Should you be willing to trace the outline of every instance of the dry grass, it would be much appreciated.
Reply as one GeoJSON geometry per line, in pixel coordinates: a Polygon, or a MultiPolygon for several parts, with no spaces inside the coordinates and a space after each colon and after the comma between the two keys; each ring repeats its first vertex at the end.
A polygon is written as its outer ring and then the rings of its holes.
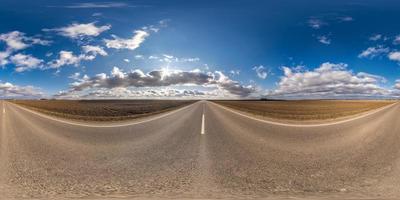
{"type": "Polygon", "coordinates": [[[136,118],[159,113],[185,106],[194,102],[195,101],[165,100],[78,100],[14,100],[12,102],[46,114],[54,115],[54,116],[67,118],[75,120],[96,121],[111,121],[124,120],[136,118]]]}
{"type": "Polygon", "coordinates": [[[394,103],[396,101],[382,100],[299,100],[297,101],[213,101],[219,104],[235,109],[268,118],[283,120],[309,121],[314,120],[327,120],[340,118],[354,115],[375,109],[394,103]]]}

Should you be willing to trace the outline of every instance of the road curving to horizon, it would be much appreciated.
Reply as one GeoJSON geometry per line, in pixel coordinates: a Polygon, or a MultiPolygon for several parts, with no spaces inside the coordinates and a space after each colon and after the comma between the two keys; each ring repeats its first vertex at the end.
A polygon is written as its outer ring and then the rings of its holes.
{"type": "Polygon", "coordinates": [[[333,123],[315,126],[297,126],[270,123],[239,114],[208,101],[201,101],[171,112],[141,121],[117,125],[97,126],[70,123],[30,111],[8,102],[0,101],[0,196],[6,199],[33,198],[74,198],[97,199],[120,198],[193,198],[197,199],[234,198],[339,198],[400,198],[400,104],[397,103],[371,113],[338,123],[333,123]]]}

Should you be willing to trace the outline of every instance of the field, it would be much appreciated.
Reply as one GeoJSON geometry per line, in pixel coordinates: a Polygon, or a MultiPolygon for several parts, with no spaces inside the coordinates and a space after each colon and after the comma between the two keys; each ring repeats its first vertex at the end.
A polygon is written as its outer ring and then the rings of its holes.
{"type": "Polygon", "coordinates": [[[13,100],[12,102],[17,104],[43,113],[65,118],[76,120],[95,121],[112,121],[132,119],[163,112],[188,105],[195,101],[173,100],[13,100]]]}
{"type": "Polygon", "coordinates": [[[241,101],[228,100],[224,101],[213,101],[216,103],[228,107],[253,114],[267,118],[283,120],[307,121],[320,120],[330,120],[354,115],[382,107],[393,103],[396,101],[382,100],[307,100],[285,101],[241,101]]]}

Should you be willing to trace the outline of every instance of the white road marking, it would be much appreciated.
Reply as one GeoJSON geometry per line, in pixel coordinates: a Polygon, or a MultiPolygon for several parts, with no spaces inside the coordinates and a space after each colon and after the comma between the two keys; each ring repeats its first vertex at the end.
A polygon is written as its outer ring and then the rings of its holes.
{"type": "Polygon", "coordinates": [[[154,117],[152,117],[149,119],[136,122],[130,122],[118,124],[102,125],[91,124],[87,124],[58,119],[59,118],[54,118],[50,116],[31,110],[15,104],[13,104],[14,106],[44,118],[63,123],[77,126],[92,127],[96,128],[97,127],[101,128],[104,127],[104,128],[121,127],[135,125],[145,123],[162,118],[173,114],[180,111],[188,108],[192,106],[197,103],[193,103],[193,104],[188,105],[173,111],[170,111],[164,114],[154,117]]]}
{"type": "Polygon", "coordinates": [[[226,110],[238,115],[257,121],[269,124],[282,126],[295,127],[316,127],[332,125],[340,124],[348,122],[362,118],[366,117],[373,114],[385,109],[389,109],[388,108],[393,106],[399,104],[399,102],[394,103],[383,107],[383,108],[378,109],[356,117],[340,121],[328,123],[318,124],[292,124],[277,122],[261,119],[244,114],[226,107],[213,102],[210,102],[213,104],[226,110]]]}
{"type": "Polygon", "coordinates": [[[205,134],[205,116],[203,112],[202,117],[201,130],[201,134],[205,134]]]}

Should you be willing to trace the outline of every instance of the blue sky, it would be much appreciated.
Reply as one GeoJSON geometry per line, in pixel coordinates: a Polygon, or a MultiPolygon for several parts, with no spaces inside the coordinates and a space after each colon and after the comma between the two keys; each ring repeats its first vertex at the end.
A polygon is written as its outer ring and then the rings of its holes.
{"type": "Polygon", "coordinates": [[[18,1],[1,0],[0,15],[0,97],[6,98],[223,98],[390,98],[399,96],[400,80],[400,25],[398,21],[400,14],[400,2],[395,1],[232,1],[18,1]]]}

